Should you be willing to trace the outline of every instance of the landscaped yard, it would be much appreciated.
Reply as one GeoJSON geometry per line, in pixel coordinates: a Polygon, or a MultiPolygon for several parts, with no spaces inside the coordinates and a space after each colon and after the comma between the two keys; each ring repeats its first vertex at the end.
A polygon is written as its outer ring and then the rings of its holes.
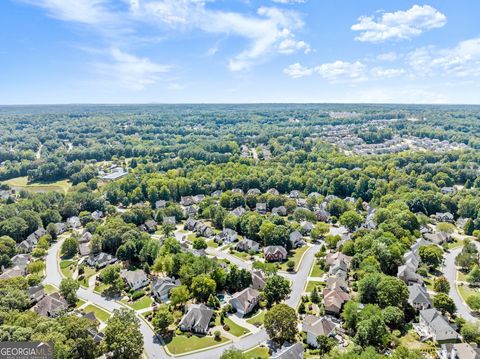
{"type": "MultiPolygon", "coordinates": [[[[313,291],[314,287],[317,286],[321,286],[323,287],[324,283],[320,281],[308,281],[307,284],[305,291],[308,293],[312,291],[313,291]]],[[[317,287],[317,291],[318,290],[320,289],[317,287]]]]}
{"type": "Polygon", "coordinates": [[[304,247],[301,247],[291,251],[287,261],[283,262],[280,267],[280,269],[286,271],[287,269],[287,264],[288,260],[293,260],[295,263],[295,270],[297,270],[301,262],[302,255],[311,247],[307,246],[302,246],[304,247]]]}
{"type": "Polygon", "coordinates": [[[99,293],[103,293],[103,292],[107,287],[108,289],[108,285],[105,284],[100,282],[97,286],[96,284],[94,290],[95,291],[99,293]]]}
{"type": "Polygon", "coordinates": [[[83,300],[82,299],[78,299],[77,301],[76,308],[78,308],[85,304],[86,302],[83,300]]]}
{"type": "Polygon", "coordinates": [[[421,342],[416,338],[418,337],[416,333],[411,330],[404,336],[400,338],[400,344],[406,348],[412,349],[415,350],[426,350],[430,348],[431,348],[431,346],[427,344],[421,342]]]}
{"type": "Polygon", "coordinates": [[[208,246],[208,247],[213,248],[217,248],[219,247],[218,243],[217,243],[212,239],[211,239],[207,241],[206,242],[208,246]]]}
{"type": "Polygon", "coordinates": [[[79,280],[80,285],[85,286],[83,287],[88,287],[89,278],[93,276],[96,272],[96,271],[93,267],[87,266],[84,267],[83,279],[81,280],[79,280]]]}
{"type": "Polygon", "coordinates": [[[59,291],[58,290],[58,289],[53,286],[49,284],[46,284],[44,287],[45,294],[51,294],[59,291]]]}
{"type": "Polygon", "coordinates": [[[474,294],[478,294],[479,293],[478,290],[471,288],[466,285],[461,285],[457,286],[459,294],[463,299],[466,303],[467,298],[474,294]]]}
{"type": "Polygon", "coordinates": [[[27,176],[23,177],[18,177],[2,182],[7,184],[13,188],[17,190],[26,190],[32,192],[47,192],[54,191],[63,193],[67,193],[69,188],[71,187],[71,183],[66,180],[53,182],[46,182],[28,183],[28,177],[27,176]]]}
{"type": "Polygon", "coordinates": [[[256,359],[258,358],[265,359],[263,358],[267,359],[271,356],[269,356],[269,351],[267,347],[262,347],[258,346],[260,347],[256,347],[248,351],[244,352],[244,355],[245,359],[256,359]]]}
{"type": "Polygon", "coordinates": [[[312,266],[311,272],[310,275],[312,277],[319,277],[323,276],[324,272],[317,263],[314,262],[312,266]]]}
{"type": "Polygon", "coordinates": [[[212,336],[202,336],[192,335],[190,338],[185,335],[176,335],[167,345],[168,350],[173,354],[177,355],[185,353],[196,350],[207,348],[211,346],[217,345],[229,341],[223,337],[218,341],[212,336]]]}
{"type": "Polygon", "coordinates": [[[139,310],[144,309],[150,307],[153,302],[152,298],[149,296],[143,296],[143,297],[137,300],[132,303],[130,303],[124,302],[133,309],[135,310],[139,310]]]}
{"type": "Polygon", "coordinates": [[[242,260],[246,261],[247,260],[250,258],[250,254],[246,253],[248,252],[231,251],[231,254],[242,260]]]}
{"type": "Polygon", "coordinates": [[[63,275],[68,278],[71,278],[73,274],[73,269],[72,271],[71,265],[76,263],[76,261],[72,260],[62,260],[60,263],[60,268],[63,275]]]}
{"type": "Polygon", "coordinates": [[[253,325],[257,325],[258,327],[258,324],[263,325],[266,312],[265,310],[261,310],[263,311],[259,311],[259,313],[247,320],[248,323],[253,325]]]}
{"type": "Polygon", "coordinates": [[[96,318],[101,321],[104,322],[105,322],[109,319],[110,315],[108,312],[98,307],[91,304],[88,304],[84,309],[85,313],[94,312],[96,318]]]}
{"type": "Polygon", "coordinates": [[[224,324],[228,325],[230,329],[229,332],[231,334],[238,337],[243,335],[249,333],[249,330],[237,324],[228,318],[226,317],[224,321],[224,324]]]}
{"type": "Polygon", "coordinates": [[[448,249],[452,249],[460,247],[464,245],[464,240],[454,239],[454,241],[448,243],[447,246],[448,249]]]}

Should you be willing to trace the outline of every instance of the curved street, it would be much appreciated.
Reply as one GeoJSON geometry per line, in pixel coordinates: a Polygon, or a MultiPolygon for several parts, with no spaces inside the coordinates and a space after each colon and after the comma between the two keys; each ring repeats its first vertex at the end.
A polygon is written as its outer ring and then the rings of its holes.
{"type": "MultiPolygon", "coordinates": [[[[285,302],[292,307],[296,308],[301,298],[310,270],[312,264],[315,259],[315,253],[320,249],[320,245],[316,244],[306,251],[302,260],[300,266],[295,274],[281,274],[292,281],[292,291],[290,296],[285,302]]],[[[187,359],[210,359],[219,358],[225,349],[229,347],[234,347],[244,351],[254,347],[268,340],[268,336],[264,328],[258,332],[244,337],[235,342],[231,342],[211,349],[207,349],[203,351],[178,356],[187,359]]],[[[144,319],[137,315],[140,320],[140,327],[144,340],[144,349],[149,359],[161,359],[174,358],[165,351],[158,338],[144,319]]],[[[59,240],[52,245],[47,254],[46,261],[46,275],[44,280],[44,284],[49,284],[58,288],[63,277],[60,271],[58,260],[58,253],[63,241],[59,240]]],[[[110,312],[125,307],[114,300],[109,300],[94,292],[81,287],[77,293],[78,297],[110,312]]]]}

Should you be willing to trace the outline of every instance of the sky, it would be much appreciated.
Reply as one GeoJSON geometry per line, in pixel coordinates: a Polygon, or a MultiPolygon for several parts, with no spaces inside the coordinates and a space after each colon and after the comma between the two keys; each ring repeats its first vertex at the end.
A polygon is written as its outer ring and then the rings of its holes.
{"type": "Polygon", "coordinates": [[[312,103],[441,103],[480,104],[480,0],[405,1],[379,0],[0,0],[0,104],[121,103],[273,103],[281,102],[312,103]]]}

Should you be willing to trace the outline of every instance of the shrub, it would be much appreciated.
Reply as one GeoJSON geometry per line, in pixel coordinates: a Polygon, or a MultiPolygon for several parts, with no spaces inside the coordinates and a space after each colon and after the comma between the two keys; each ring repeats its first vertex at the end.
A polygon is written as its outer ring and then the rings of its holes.
{"type": "Polygon", "coordinates": [[[145,295],[145,292],[142,290],[138,290],[134,292],[131,297],[131,300],[134,301],[138,299],[139,299],[145,295]]]}
{"type": "Polygon", "coordinates": [[[228,324],[224,324],[223,327],[224,330],[226,331],[230,331],[230,328],[228,324]]]}
{"type": "Polygon", "coordinates": [[[215,341],[216,340],[220,340],[221,338],[221,332],[217,330],[214,332],[215,341]]]}

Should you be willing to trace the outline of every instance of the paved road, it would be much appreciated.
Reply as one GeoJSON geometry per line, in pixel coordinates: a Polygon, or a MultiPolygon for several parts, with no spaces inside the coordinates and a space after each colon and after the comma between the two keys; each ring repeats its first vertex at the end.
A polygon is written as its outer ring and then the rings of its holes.
{"type": "MultiPolygon", "coordinates": [[[[479,320],[472,315],[470,309],[464,302],[459,294],[457,290],[456,283],[456,272],[455,259],[457,255],[462,251],[462,247],[450,250],[450,252],[445,254],[445,259],[444,263],[443,272],[448,281],[450,285],[450,290],[449,295],[453,300],[457,308],[457,311],[459,315],[468,321],[474,321],[479,320]]],[[[480,247],[480,244],[474,240],[474,243],[478,246],[476,247],[480,247]]]]}
{"type": "MultiPolygon", "coordinates": [[[[292,307],[296,308],[301,298],[302,293],[310,271],[311,265],[315,259],[314,255],[321,248],[318,244],[311,247],[305,254],[300,266],[295,274],[281,274],[292,281],[292,292],[286,303],[292,307]]],[[[260,332],[245,337],[234,343],[230,343],[205,351],[181,356],[181,358],[188,359],[212,359],[219,358],[225,349],[229,347],[235,347],[243,351],[247,350],[256,346],[269,339],[266,332],[263,328],[260,332]]],[[[168,355],[160,344],[152,329],[140,317],[141,330],[144,340],[144,347],[149,359],[167,359],[172,357],[168,355]]],[[[59,287],[62,277],[57,261],[58,261],[57,254],[63,241],[61,240],[52,245],[48,252],[46,260],[46,276],[44,280],[44,284],[49,284],[59,287]]],[[[111,312],[115,309],[119,309],[124,306],[113,300],[109,300],[93,292],[83,288],[80,288],[77,293],[79,298],[90,302],[111,312]]],[[[229,254],[217,251],[229,256],[229,254]]],[[[241,262],[238,258],[231,256],[241,262]]],[[[241,267],[245,267],[245,262],[241,267]]]]}

